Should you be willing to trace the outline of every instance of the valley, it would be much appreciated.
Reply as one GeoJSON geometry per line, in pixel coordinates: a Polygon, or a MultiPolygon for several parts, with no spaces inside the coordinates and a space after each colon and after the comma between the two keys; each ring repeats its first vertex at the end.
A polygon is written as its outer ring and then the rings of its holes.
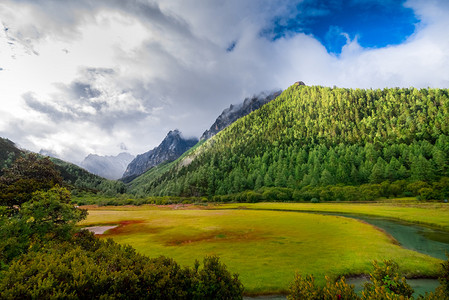
{"type": "Polygon", "coordinates": [[[222,260],[229,268],[238,273],[245,287],[245,293],[251,295],[285,293],[296,271],[302,274],[314,274],[319,285],[324,284],[324,274],[335,280],[341,276],[349,276],[370,273],[372,260],[392,259],[399,262],[401,272],[409,277],[436,277],[441,260],[401,247],[393,237],[371,225],[351,218],[310,213],[316,211],[349,212],[363,214],[367,211],[376,212],[376,216],[391,217],[393,212],[410,221],[421,222],[416,217],[427,211],[428,224],[447,229],[448,208],[428,205],[424,206],[384,204],[319,204],[320,208],[306,203],[259,203],[249,204],[210,205],[206,206],[184,205],[158,206],[152,205],[112,207],[101,207],[89,206],[89,216],[79,226],[93,226],[119,224],[117,228],[108,231],[101,237],[112,238],[119,243],[132,245],[139,252],[154,258],[160,255],[172,257],[184,265],[191,265],[195,260],[211,254],[219,255],[222,260]]]}
{"type": "Polygon", "coordinates": [[[4,0],[0,2],[0,111],[0,299],[279,300],[449,300],[449,34],[449,0],[342,1],[287,0],[283,1],[184,1],[176,0],[92,1],[4,0]]]}

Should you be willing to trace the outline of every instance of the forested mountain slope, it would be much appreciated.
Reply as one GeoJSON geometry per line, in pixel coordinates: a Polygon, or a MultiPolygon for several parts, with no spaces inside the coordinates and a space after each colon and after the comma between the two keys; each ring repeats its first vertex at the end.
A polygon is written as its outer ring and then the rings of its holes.
{"type": "MultiPolygon", "coordinates": [[[[64,182],[73,192],[82,191],[101,192],[113,195],[125,192],[125,187],[123,183],[109,180],[90,173],[87,171],[75,165],[56,158],[49,158],[55,165],[56,169],[60,172],[64,182]]],[[[1,169],[9,167],[17,158],[24,156],[30,153],[29,151],[19,149],[13,142],[8,139],[0,138],[0,176],[2,173],[1,169]]],[[[41,157],[39,154],[34,154],[41,157]]]]}
{"type": "Polygon", "coordinates": [[[65,184],[69,187],[72,193],[76,195],[78,191],[87,191],[95,193],[100,192],[104,194],[112,196],[121,193],[125,193],[125,185],[121,182],[106,179],[97,175],[93,174],[82,168],[74,164],[66,162],[62,160],[55,158],[49,158],[55,164],[55,168],[60,172],[65,184]]]}
{"type": "Polygon", "coordinates": [[[369,90],[298,86],[292,86],[271,102],[254,112],[240,119],[205,143],[186,159],[193,160],[188,164],[182,161],[159,176],[132,188],[131,191],[159,195],[219,195],[235,193],[247,190],[257,190],[263,187],[285,187],[296,189],[342,184],[347,185],[377,184],[386,181],[403,185],[415,181],[436,181],[448,175],[449,131],[449,95],[447,89],[399,89],[369,90]]]}
{"type": "Polygon", "coordinates": [[[11,165],[11,164],[17,157],[21,155],[22,151],[16,147],[16,146],[13,142],[8,139],[2,138],[0,136],[0,176],[2,173],[2,169],[7,167],[11,165]]]}

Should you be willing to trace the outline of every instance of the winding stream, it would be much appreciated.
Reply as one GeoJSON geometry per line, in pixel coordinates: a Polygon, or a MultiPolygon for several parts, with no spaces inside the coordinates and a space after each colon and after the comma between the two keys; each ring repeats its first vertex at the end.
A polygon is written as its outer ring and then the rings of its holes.
{"type": "MultiPolygon", "coordinates": [[[[402,247],[428,255],[439,259],[446,260],[447,258],[445,253],[449,251],[449,232],[425,226],[421,226],[410,222],[395,220],[372,216],[349,214],[343,213],[321,212],[312,212],[324,215],[330,215],[347,217],[363,221],[367,223],[375,226],[383,230],[397,240],[402,247]]],[[[438,280],[434,279],[408,279],[407,281],[415,291],[413,296],[424,295],[425,292],[434,291],[439,284],[438,280]]],[[[358,293],[363,289],[363,285],[367,280],[367,278],[360,277],[356,278],[348,278],[347,283],[355,285],[355,289],[358,293]]],[[[245,297],[245,299],[287,299],[282,295],[272,295],[274,296],[256,297],[245,297]]],[[[300,212],[303,213],[311,213],[309,212],[300,212]]]]}
{"type": "Polygon", "coordinates": [[[321,213],[319,214],[342,216],[361,220],[382,229],[396,239],[402,247],[428,255],[439,259],[446,260],[447,258],[445,254],[447,251],[449,254],[449,232],[444,231],[429,227],[417,225],[413,223],[371,216],[359,215],[340,213],[321,213]]]}
{"type": "MultiPolygon", "coordinates": [[[[439,259],[446,260],[447,258],[445,252],[449,253],[449,232],[425,226],[417,225],[413,223],[403,221],[395,220],[372,216],[350,214],[338,213],[319,213],[326,215],[333,215],[347,217],[360,220],[382,229],[398,241],[402,247],[428,255],[439,259]]],[[[415,292],[413,296],[423,295],[427,292],[434,291],[439,284],[438,279],[408,279],[407,282],[411,285],[415,292]]],[[[360,292],[363,288],[363,284],[367,281],[367,278],[362,278],[348,278],[347,283],[355,285],[356,292],[360,292]]]]}

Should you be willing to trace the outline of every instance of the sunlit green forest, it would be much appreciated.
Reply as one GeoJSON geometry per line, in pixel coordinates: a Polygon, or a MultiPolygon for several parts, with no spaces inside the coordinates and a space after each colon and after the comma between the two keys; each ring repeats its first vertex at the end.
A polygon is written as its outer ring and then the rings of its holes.
{"type": "Polygon", "coordinates": [[[131,185],[130,192],[137,195],[218,196],[236,194],[246,191],[257,191],[255,197],[270,200],[270,195],[261,196],[268,191],[275,193],[271,197],[305,200],[316,198],[323,200],[355,200],[362,193],[365,198],[360,200],[371,200],[381,196],[418,196],[424,199],[438,199],[448,197],[449,175],[448,165],[449,141],[449,95],[447,89],[379,89],[375,90],[331,88],[315,86],[291,86],[276,99],[249,115],[237,121],[187,156],[191,163],[181,160],[150,176],[146,176],[146,181],[131,185]]]}

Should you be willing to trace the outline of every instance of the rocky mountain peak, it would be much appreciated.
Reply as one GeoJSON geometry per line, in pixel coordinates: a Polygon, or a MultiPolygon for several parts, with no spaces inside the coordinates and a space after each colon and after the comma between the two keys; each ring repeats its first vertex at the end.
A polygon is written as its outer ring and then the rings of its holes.
{"type": "Polygon", "coordinates": [[[281,90],[269,93],[262,93],[245,99],[242,104],[236,105],[231,104],[230,107],[225,109],[216,120],[209,130],[206,130],[201,137],[200,140],[204,140],[210,138],[231,124],[238,119],[242,117],[247,115],[253,111],[259,108],[265,104],[271,101],[281,94],[281,90]]]}
{"type": "Polygon", "coordinates": [[[138,155],[134,160],[130,162],[125,171],[122,179],[124,182],[128,182],[155,166],[156,166],[164,162],[175,160],[198,142],[198,138],[184,138],[179,130],[176,129],[169,132],[159,146],[145,153],[138,155]]]}

